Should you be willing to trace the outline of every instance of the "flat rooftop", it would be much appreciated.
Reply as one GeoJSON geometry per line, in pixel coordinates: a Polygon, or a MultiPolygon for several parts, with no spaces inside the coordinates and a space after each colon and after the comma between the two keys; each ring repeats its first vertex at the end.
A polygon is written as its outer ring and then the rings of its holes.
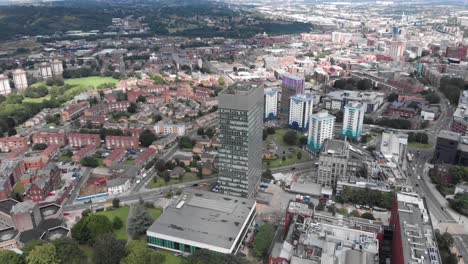
{"type": "Polygon", "coordinates": [[[18,201],[11,199],[7,199],[5,200],[1,200],[0,203],[0,211],[8,215],[10,214],[10,212],[14,205],[15,205],[19,202],[18,201]]]}
{"type": "Polygon", "coordinates": [[[253,82],[235,82],[235,83],[231,85],[222,91],[221,94],[241,95],[248,95],[252,93],[256,89],[262,86],[262,84],[261,83],[253,82]]]}
{"type": "Polygon", "coordinates": [[[405,263],[416,259],[429,261],[426,263],[440,263],[440,257],[433,230],[428,211],[425,207],[425,203],[423,199],[414,194],[398,193],[397,195],[400,230],[395,232],[400,232],[402,237],[401,241],[402,241],[403,252],[405,263]]]}
{"type": "Polygon", "coordinates": [[[180,240],[189,241],[229,250],[233,247],[235,242],[248,219],[251,214],[255,212],[255,200],[225,195],[201,190],[191,189],[186,189],[163,213],[151,226],[147,232],[148,235],[171,237],[175,241],[180,240]]]}
{"type": "Polygon", "coordinates": [[[444,130],[443,130],[439,132],[438,138],[443,138],[452,140],[457,141],[459,140],[460,136],[461,135],[455,132],[444,130]]]}

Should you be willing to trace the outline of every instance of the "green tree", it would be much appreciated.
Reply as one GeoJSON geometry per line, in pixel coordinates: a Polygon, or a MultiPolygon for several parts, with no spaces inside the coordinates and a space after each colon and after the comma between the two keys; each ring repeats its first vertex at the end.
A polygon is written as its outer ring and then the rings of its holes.
{"type": "Polygon", "coordinates": [[[147,101],[145,96],[141,95],[140,94],[137,98],[136,102],[146,103],[146,101],[147,101]]]}
{"type": "Polygon", "coordinates": [[[0,263],[11,264],[24,264],[24,260],[21,255],[9,250],[1,250],[0,253],[0,263]]]}
{"type": "Polygon", "coordinates": [[[269,248],[272,242],[274,237],[275,229],[273,225],[269,224],[265,224],[260,227],[260,229],[256,235],[254,241],[252,245],[253,246],[252,251],[253,255],[257,257],[263,257],[266,255],[269,248]]]}
{"type": "Polygon", "coordinates": [[[88,156],[81,159],[80,164],[84,166],[89,167],[95,168],[99,166],[99,162],[98,161],[95,157],[89,156],[88,156]]]}
{"type": "Polygon", "coordinates": [[[90,245],[93,245],[97,237],[103,234],[112,233],[113,228],[111,223],[109,219],[105,216],[101,215],[92,214],[88,216],[81,218],[79,222],[72,228],[72,237],[77,240],[81,244],[86,243],[90,245]]]}
{"type": "Polygon", "coordinates": [[[128,219],[127,231],[132,238],[135,238],[140,235],[143,235],[153,222],[151,215],[147,209],[147,208],[142,205],[135,205],[130,208],[130,211],[128,219]]]}
{"type": "Polygon", "coordinates": [[[157,252],[153,251],[148,248],[147,243],[141,240],[132,240],[128,242],[127,249],[128,254],[125,258],[121,260],[120,264],[138,264],[142,263],[149,264],[162,264],[165,260],[165,256],[157,252]]]}
{"type": "Polygon", "coordinates": [[[57,254],[55,246],[52,244],[46,244],[48,243],[34,247],[31,252],[27,255],[26,259],[26,263],[29,264],[60,264],[57,254]]]}
{"type": "Polygon", "coordinates": [[[372,213],[368,212],[363,213],[360,217],[366,219],[371,220],[375,220],[375,219],[372,213]]]}
{"type": "Polygon", "coordinates": [[[220,86],[224,86],[225,85],[225,81],[223,77],[219,77],[218,82],[218,83],[220,86]]]}
{"type": "Polygon", "coordinates": [[[113,228],[115,230],[117,230],[123,227],[123,222],[121,218],[119,217],[115,217],[113,220],[113,224],[112,222],[113,228]]]}
{"type": "Polygon", "coordinates": [[[360,217],[361,216],[358,210],[353,210],[352,212],[351,210],[350,216],[356,217],[360,217]]]}
{"type": "Polygon", "coordinates": [[[118,264],[125,256],[125,250],[126,240],[117,240],[112,233],[106,233],[97,237],[96,242],[93,247],[93,262],[96,264],[118,264]]]}
{"type": "Polygon", "coordinates": [[[297,153],[297,159],[300,160],[302,159],[302,151],[299,150],[297,153]]]}
{"type": "Polygon", "coordinates": [[[132,101],[127,109],[128,112],[132,114],[136,113],[137,111],[137,105],[134,103],[132,101]]]}
{"type": "Polygon", "coordinates": [[[64,264],[80,264],[85,256],[83,251],[79,248],[79,244],[74,240],[70,238],[60,238],[62,239],[55,240],[51,243],[55,246],[56,250],[57,257],[59,261],[59,263],[64,264]]]}
{"type": "Polygon", "coordinates": [[[335,81],[334,84],[334,88],[340,89],[344,89],[346,85],[346,81],[343,79],[339,79],[335,81]]]}
{"type": "Polygon", "coordinates": [[[119,208],[120,206],[120,199],[116,198],[115,197],[112,201],[112,204],[113,208],[119,208]]]}
{"type": "Polygon", "coordinates": [[[48,147],[47,144],[43,143],[36,143],[38,144],[34,144],[32,148],[34,150],[43,150],[47,148],[48,147]]]}
{"type": "Polygon", "coordinates": [[[189,138],[191,137],[186,136],[182,136],[179,140],[180,147],[183,148],[189,148],[192,149],[196,142],[194,142],[194,141],[189,138]]]}
{"type": "Polygon", "coordinates": [[[145,129],[140,135],[140,141],[141,145],[145,147],[149,147],[153,142],[157,140],[157,136],[150,130],[149,129],[145,129]]]}
{"type": "Polygon", "coordinates": [[[272,173],[270,169],[268,169],[262,173],[262,177],[268,179],[273,179],[272,173]]]}
{"type": "Polygon", "coordinates": [[[22,250],[23,250],[23,256],[26,258],[29,254],[35,247],[40,246],[44,244],[45,244],[45,242],[41,240],[32,240],[26,244],[22,250]]]}
{"type": "Polygon", "coordinates": [[[196,251],[188,257],[183,260],[182,264],[222,264],[220,263],[227,264],[249,264],[249,260],[233,255],[223,254],[219,254],[205,249],[201,249],[196,251]]]}
{"type": "Polygon", "coordinates": [[[299,144],[301,147],[307,145],[308,138],[305,136],[301,136],[299,139],[299,144]]]}
{"type": "Polygon", "coordinates": [[[297,133],[298,132],[291,130],[289,130],[284,134],[283,139],[283,140],[286,144],[291,145],[296,145],[298,140],[297,133]]]}

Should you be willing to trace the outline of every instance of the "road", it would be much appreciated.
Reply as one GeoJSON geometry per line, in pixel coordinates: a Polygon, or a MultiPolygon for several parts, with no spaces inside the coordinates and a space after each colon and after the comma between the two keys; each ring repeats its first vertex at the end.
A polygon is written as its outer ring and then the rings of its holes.
{"type": "Polygon", "coordinates": [[[465,261],[468,254],[468,235],[455,235],[453,236],[454,240],[454,244],[457,248],[459,250],[459,254],[464,257],[465,257],[465,261]]]}
{"type": "Polygon", "coordinates": [[[122,195],[114,196],[109,198],[105,198],[97,199],[90,204],[84,204],[84,203],[69,205],[64,206],[64,211],[67,212],[87,209],[90,208],[96,208],[103,207],[107,203],[112,203],[113,198],[118,198],[121,204],[129,204],[137,202],[141,199],[145,201],[154,201],[160,198],[168,191],[183,188],[190,187],[194,184],[211,183],[217,180],[216,178],[211,178],[209,179],[204,179],[191,182],[187,183],[183,183],[161,187],[156,189],[144,192],[136,193],[131,193],[126,195],[122,195]]]}

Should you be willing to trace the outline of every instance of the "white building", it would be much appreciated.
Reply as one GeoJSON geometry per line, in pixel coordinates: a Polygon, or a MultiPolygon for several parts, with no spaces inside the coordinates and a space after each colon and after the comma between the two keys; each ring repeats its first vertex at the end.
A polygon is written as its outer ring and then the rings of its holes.
{"type": "Polygon", "coordinates": [[[408,136],[407,134],[401,133],[396,134],[392,132],[388,133],[383,131],[382,136],[380,150],[384,157],[388,159],[392,159],[396,162],[400,163],[404,161],[407,152],[408,136]]]}
{"type": "Polygon", "coordinates": [[[56,59],[54,59],[51,63],[52,74],[55,76],[60,76],[61,78],[63,71],[63,66],[61,61],[56,59]]]}
{"type": "Polygon", "coordinates": [[[172,134],[177,136],[181,136],[185,135],[186,128],[185,124],[170,124],[158,123],[154,125],[154,127],[155,133],[158,135],[167,135],[172,134]]]}
{"type": "Polygon", "coordinates": [[[360,102],[366,106],[366,112],[369,113],[376,111],[383,103],[384,101],[385,94],[381,92],[371,92],[363,91],[365,92],[358,91],[342,90],[337,91],[333,91],[327,94],[323,99],[324,108],[331,110],[341,110],[350,102],[360,102]]]}
{"type": "Polygon", "coordinates": [[[406,49],[406,41],[402,41],[398,40],[399,41],[392,41],[392,43],[390,45],[388,53],[389,55],[390,56],[394,58],[399,58],[403,56],[406,49]]]}
{"type": "Polygon", "coordinates": [[[278,101],[279,89],[275,88],[267,88],[265,89],[264,90],[264,120],[272,120],[277,118],[278,105],[278,101]]]}
{"type": "Polygon", "coordinates": [[[20,69],[17,69],[12,72],[13,77],[13,81],[16,89],[20,91],[21,91],[25,90],[28,86],[26,73],[24,70],[20,69]]]}
{"type": "Polygon", "coordinates": [[[39,72],[40,76],[44,79],[48,79],[53,77],[52,68],[50,65],[51,64],[43,63],[39,66],[39,72]]]}
{"type": "Polygon", "coordinates": [[[319,152],[321,150],[323,143],[326,139],[332,139],[334,130],[335,116],[329,114],[328,111],[322,111],[315,114],[312,114],[309,127],[308,138],[308,145],[311,150],[315,152],[319,152]]]}
{"type": "Polygon", "coordinates": [[[363,128],[364,114],[366,109],[364,104],[356,102],[349,102],[345,107],[343,123],[342,136],[354,139],[358,139],[361,137],[363,128]]]}
{"type": "Polygon", "coordinates": [[[290,102],[289,115],[288,124],[290,128],[301,131],[306,131],[309,125],[310,117],[313,111],[313,103],[314,97],[308,94],[299,94],[290,97],[290,102]]]}
{"type": "Polygon", "coordinates": [[[1,76],[0,74],[0,94],[5,96],[8,95],[11,91],[11,89],[8,77],[2,74],[1,76]]]}
{"type": "Polygon", "coordinates": [[[117,178],[115,179],[111,179],[107,181],[108,193],[111,195],[116,195],[127,191],[130,187],[130,178],[117,178]]]}

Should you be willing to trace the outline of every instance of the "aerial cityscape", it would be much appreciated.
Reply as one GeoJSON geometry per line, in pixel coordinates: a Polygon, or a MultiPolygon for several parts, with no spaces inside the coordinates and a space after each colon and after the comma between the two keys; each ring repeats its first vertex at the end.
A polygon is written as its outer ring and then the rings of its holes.
{"type": "Polygon", "coordinates": [[[468,264],[468,0],[355,0],[234,0],[0,0],[0,264],[335,264],[468,264]]]}

